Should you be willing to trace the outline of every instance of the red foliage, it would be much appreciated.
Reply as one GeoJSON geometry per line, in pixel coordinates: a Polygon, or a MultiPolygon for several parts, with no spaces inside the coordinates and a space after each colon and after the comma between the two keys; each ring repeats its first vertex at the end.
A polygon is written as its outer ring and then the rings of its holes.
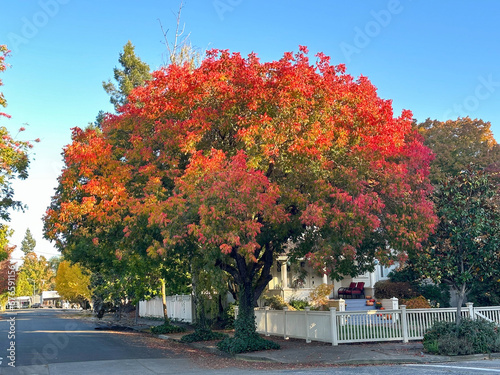
{"type": "Polygon", "coordinates": [[[411,112],[405,111],[398,117],[393,117],[391,101],[379,98],[375,88],[365,76],[356,80],[345,73],[344,65],[332,66],[327,57],[320,53],[315,64],[309,62],[306,47],[294,55],[288,52],[278,61],[263,63],[253,53],[246,58],[220,50],[210,50],[199,68],[192,70],[185,66],[172,65],[154,72],[152,80],[133,91],[118,115],[110,116],[103,123],[102,132],[75,130],[73,143],[65,151],[66,162],[80,167],[65,170],[60,182],[68,186],[78,186],[70,193],[82,199],[62,199],[59,210],[49,211],[54,235],[61,232],[60,223],[69,223],[84,215],[103,223],[109,220],[133,220],[134,215],[147,214],[151,225],[163,227],[163,242],[152,243],[151,252],[160,252],[192,235],[206,251],[213,246],[226,254],[239,253],[252,262],[258,262],[265,244],[261,235],[265,230],[280,233],[279,242],[286,243],[290,237],[299,238],[297,227],[312,240],[309,257],[316,267],[330,273],[338,272],[342,263],[374,257],[389,263],[393,250],[401,255],[418,249],[435,225],[433,206],[428,199],[431,189],[428,180],[430,153],[411,129],[411,112]]]}

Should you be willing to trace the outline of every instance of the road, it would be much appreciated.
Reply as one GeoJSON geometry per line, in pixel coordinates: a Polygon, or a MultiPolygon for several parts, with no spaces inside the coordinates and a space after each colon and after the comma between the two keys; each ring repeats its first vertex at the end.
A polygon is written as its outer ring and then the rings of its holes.
{"type": "Polygon", "coordinates": [[[35,309],[33,310],[21,310],[0,314],[0,368],[0,374],[72,375],[83,374],[99,375],[130,374],[148,375],[161,374],[201,374],[212,375],[240,373],[245,374],[261,373],[266,375],[297,374],[389,375],[394,374],[416,375],[437,374],[500,374],[500,360],[440,364],[377,366],[286,368],[286,365],[243,362],[208,354],[178,343],[135,332],[96,330],[95,324],[78,318],[79,312],[54,309],[35,309]]]}

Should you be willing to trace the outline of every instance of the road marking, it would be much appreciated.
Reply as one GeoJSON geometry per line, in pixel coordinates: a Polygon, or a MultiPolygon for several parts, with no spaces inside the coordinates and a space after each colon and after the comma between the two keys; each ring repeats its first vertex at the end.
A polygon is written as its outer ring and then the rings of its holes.
{"type": "Polygon", "coordinates": [[[464,370],[483,371],[496,372],[500,373],[500,369],[489,368],[485,368],[465,367],[458,366],[444,365],[434,365],[428,364],[430,365],[418,364],[410,364],[404,366],[411,367],[428,367],[447,368],[464,370]]]}

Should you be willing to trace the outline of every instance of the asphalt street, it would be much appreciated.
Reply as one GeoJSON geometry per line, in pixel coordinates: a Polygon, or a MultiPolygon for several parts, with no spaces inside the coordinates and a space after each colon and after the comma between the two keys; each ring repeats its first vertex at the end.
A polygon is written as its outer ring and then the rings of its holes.
{"type": "Polygon", "coordinates": [[[201,374],[212,375],[240,373],[245,374],[263,373],[271,375],[285,374],[312,374],[379,375],[403,374],[407,375],[448,374],[500,374],[500,359],[463,362],[348,366],[311,366],[299,368],[289,365],[241,361],[229,358],[220,358],[214,355],[204,356],[202,352],[183,344],[161,340],[157,338],[132,331],[95,330],[96,324],[78,318],[79,312],[54,309],[38,309],[36,310],[19,310],[0,314],[0,374],[52,375],[103,374],[107,375],[122,374],[201,374]]]}

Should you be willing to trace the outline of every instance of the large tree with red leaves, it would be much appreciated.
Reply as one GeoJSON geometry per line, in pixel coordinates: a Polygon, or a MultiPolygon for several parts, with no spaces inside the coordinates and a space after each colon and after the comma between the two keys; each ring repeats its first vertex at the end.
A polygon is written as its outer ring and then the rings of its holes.
{"type": "Polygon", "coordinates": [[[374,261],[390,262],[420,248],[436,221],[429,197],[431,190],[428,179],[430,154],[417,134],[412,132],[411,113],[405,110],[400,117],[394,117],[390,101],[379,98],[373,85],[364,77],[355,80],[340,66],[330,65],[329,58],[319,53],[316,64],[310,63],[305,46],[297,54],[287,53],[278,61],[262,63],[253,53],[246,58],[226,51],[210,51],[198,69],[173,65],[155,72],[151,81],[133,91],[117,116],[108,116],[99,131],[93,131],[87,143],[99,147],[99,152],[78,151],[73,159],[85,165],[83,169],[74,169],[79,175],[67,180],[66,190],[71,196],[78,189],[76,200],[59,194],[48,214],[47,233],[64,243],[69,233],[85,232],[90,225],[99,233],[113,221],[124,225],[121,241],[129,241],[127,246],[115,249],[120,257],[132,248],[137,228],[144,228],[144,218],[156,237],[151,237],[147,253],[165,260],[184,251],[192,257],[202,258],[230,274],[240,290],[240,309],[235,338],[222,344],[222,349],[233,352],[268,347],[256,338],[253,311],[254,304],[271,278],[270,271],[276,254],[284,252],[287,244],[294,243],[292,255],[307,257],[317,269],[335,278],[362,273],[373,268],[374,261]],[[70,188],[76,182],[79,189],[70,188]]]}

